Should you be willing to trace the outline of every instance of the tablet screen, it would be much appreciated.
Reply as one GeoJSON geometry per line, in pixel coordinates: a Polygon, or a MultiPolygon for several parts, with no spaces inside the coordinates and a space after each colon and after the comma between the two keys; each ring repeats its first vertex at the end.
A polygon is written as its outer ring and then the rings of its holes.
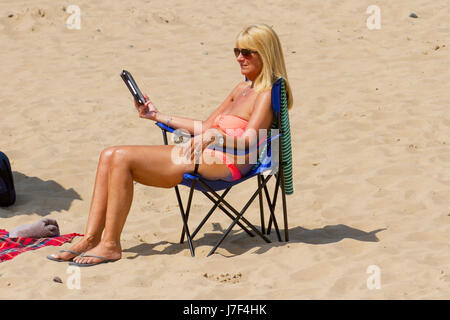
{"type": "Polygon", "coordinates": [[[137,85],[134,80],[132,76],[128,71],[124,70],[123,70],[121,74],[121,76],[126,85],[135,99],[139,104],[145,104],[146,101],[142,93],[137,85]]]}

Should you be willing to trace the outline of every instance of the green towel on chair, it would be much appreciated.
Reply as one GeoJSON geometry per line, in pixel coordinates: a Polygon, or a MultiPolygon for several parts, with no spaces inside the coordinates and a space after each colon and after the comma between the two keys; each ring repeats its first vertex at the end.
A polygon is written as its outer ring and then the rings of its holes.
{"type": "MultiPolygon", "coordinates": [[[[282,137],[282,148],[284,167],[283,171],[285,182],[284,188],[287,195],[293,194],[294,190],[293,186],[292,169],[292,155],[291,142],[290,129],[289,116],[287,106],[287,98],[284,79],[281,82],[280,94],[281,92],[280,111],[280,117],[282,137]]],[[[260,152],[257,162],[252,169],[257,169],[266,152],[267,144],[265,144],[263,148],[260,152]]],[[[278,129],[277,128],[277,121],[275,117],[274,118],[271,125],[271,129],[278,129]]],[[[271,130],[269,130],[268,134],[267,139],[270,139],[271,135],[271,130]]]]}
{"type": "Polygon", "coordinates": [[[291,140],[290,129],[289,116],[287,106],[288,105],[285,84],[284,79],[281,83],[281,112],[280,110],[281,118],[282,146],[282,148],[284,167],[283,171],[285,182],[284,188],[287,195],[293,194],[294,190],[293,186],[292,167],[292,155],[291,140]]]}

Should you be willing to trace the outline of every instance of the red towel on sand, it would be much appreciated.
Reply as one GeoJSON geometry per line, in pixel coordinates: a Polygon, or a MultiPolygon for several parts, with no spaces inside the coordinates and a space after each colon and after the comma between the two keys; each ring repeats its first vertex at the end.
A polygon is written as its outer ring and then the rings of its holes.
{"type": "Polygon", "coordinates": [[[8,238],[9,233],[6,230],[0,229],[0,262],[9,260],[13,258],[19,254],[31,250],[35,250],[47,246],[59,246],[67,242],[71,242],[74,237],[79,236],[83,236],[82,234],[74,233],[58,236],[60,237],[42,238],[8,238]]]}

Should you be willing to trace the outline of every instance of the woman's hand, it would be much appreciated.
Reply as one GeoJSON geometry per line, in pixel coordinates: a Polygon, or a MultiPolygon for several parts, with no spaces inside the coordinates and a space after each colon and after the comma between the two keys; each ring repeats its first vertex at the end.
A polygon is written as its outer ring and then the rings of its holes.
{"type": "Polygon", "coordinates": [[[135,106],[139,113],[139,117],[148,119],[156,121],[156,116],[159,111],[155,107],[150,100],[147,95],[144,95],[146,101],[144,105],[140,104],[134,99],[134,102],[135,106]]]}
{"type": "Polygon", "coordinates": [[[206,148],[217,140],[218,134],[220,135],[220,132],[216,132],[215,130],[211,129],[199,135],[198,135],[191,139],[189,146],[186,151],[189,151],[187,156],[191,161],[195,159],[195,163],[200,159],[203,152],[206,148]]]}

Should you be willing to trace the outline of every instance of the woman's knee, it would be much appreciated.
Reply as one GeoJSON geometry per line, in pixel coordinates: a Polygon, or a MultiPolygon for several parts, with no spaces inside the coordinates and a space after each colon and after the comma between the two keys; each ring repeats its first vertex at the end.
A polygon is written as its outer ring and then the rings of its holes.
{"type": "Polygon", "coordinates": [[[108,147],[104,149],[103,149],[100,155],[100,157],[99,161],[102,162],[106,162],[110,161],[111,158],[114,152],[114,150],[118,147],[108,147]]]}
{"type": "Polygon", "coordinates": [[[124,155],[124,151],[122,147],[118,146],[112,146],[114,147],[110,147],[106,148],[101,152],[99,161],[102,166],[110,167],[118,163],[123,162],[124,155]]]}
{"type": "Polygon", "coordinates": [[[112,147],[112,149],[110,152],[109,160],[110,164],[110,168],[123,167],[125,167],[124,166],[128,168],[131,166],[131,162],[133,157],[132,152],[133,149],[125,147],[119,146],[117,147],[112,147]]]}

